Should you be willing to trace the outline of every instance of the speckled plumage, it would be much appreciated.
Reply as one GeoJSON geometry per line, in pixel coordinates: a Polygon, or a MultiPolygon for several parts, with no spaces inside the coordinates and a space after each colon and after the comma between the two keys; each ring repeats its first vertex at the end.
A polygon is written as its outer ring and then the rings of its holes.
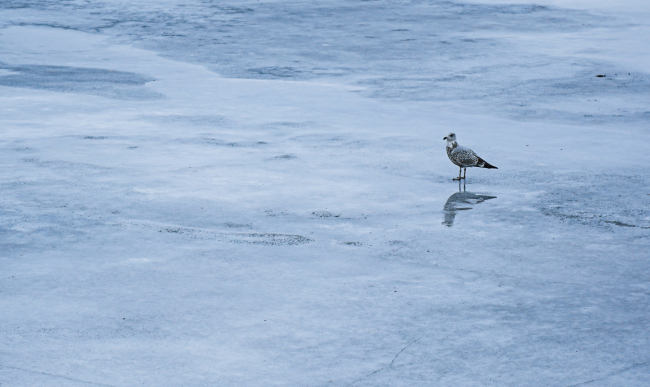
{"type": "MultiPolygon", "coordinates": [[[[488,163],[477,155],[474,151],[468,148],[458,145],[455,134],[450,132],[444,139],[447,140],[446,150],[449,158],[454,164],[460,167],[462,173],[462,169],[470,167],[476,167],[492,169],[498,169],[498,168],[488,163]]],[[[459,179],[461,179],[459,172],[459,179]]]]}
{"type": "Polygon", "coordinates": [[[446,148],[449,159],[456,165],[460,167],[473,167],[478,165],[480,158],[470,149],[459,145],[455,142],[448,143],[446,148]]]}

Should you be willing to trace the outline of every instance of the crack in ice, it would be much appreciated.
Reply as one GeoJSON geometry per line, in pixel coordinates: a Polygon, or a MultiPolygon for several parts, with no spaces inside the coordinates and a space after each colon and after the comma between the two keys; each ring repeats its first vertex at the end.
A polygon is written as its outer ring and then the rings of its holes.
{"type": "Polygon", "coordinates": [[[379,369],[374,371],[367,375],[351,383],[351,385],[355,384],[360,381],[369,377],[387,368],[390,369],[392,368],[394,362],[400,354],[410,346],[416,342],[420,340],[421,339],[416,339],[408,344],[397,353],[393,358],[388,366],[389,367],[383,367],[379,369]]]}

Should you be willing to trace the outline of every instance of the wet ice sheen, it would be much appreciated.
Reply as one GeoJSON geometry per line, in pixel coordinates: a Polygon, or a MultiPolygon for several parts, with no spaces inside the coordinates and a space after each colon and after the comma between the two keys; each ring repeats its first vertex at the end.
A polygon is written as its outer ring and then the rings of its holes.
{"type": "MultiPolygon", "coordinates": [[[[300,1],[248,1],[232,3],[217,1],[188,1],[82,2],[7,0],[1,5],[11,17],[4,25],[40,25],[106,34],[141,47],[154,50],[170,58],[200,63],[225,76],[239,78],[343,81],[365,86],[364,95],[382,98],[417,101],[474,101],[474,110],[527,121],[548,121],[577,124],[594,124],[602,121],[629,122],[647,121],[648,102],[639,103],[649,86],[644,61],[612,63],[608,59],[614,49],[623,49],[622,55],[632,57],[639,44],[627,37],[629,48],[615,43],[610,37],[638,22],[629,20],[629,16],[586,9],[569,9],[550,4],[491,4],[432,1],[397,2],[389,1],[318,1],[307,3],[300,1]],[[581,104],[596,95],[618,97],[601,104],[581,104]],[[608,78],[594,78],[605,72],[608,78]]],[[[644,35],[644,30],[630,35],[644,35]]]]}
{"type": "Polygon", "coordinates": [[[491,199],[496,199],[496,196],[482,195],[466,191],[466,185],[464,183],[461,191],[461,184],[459,181],[459,191],[452,194],[447,200],[444,206],[444,219],[443,224],[449,227],[453,226],[456,215],[459,211],[471,210],[473,206],[491,199]]]}
{"type": "Polygon", "coordinates": [[[111,98],[137,100],[162,98],[163,96],[142,86],[155,79],[138,74],[104,69],[63,66],[35,65],[11,65],[0,63],[0,68],[10,71],[10,75],[0,76],[0,86],[17,87],[46,90],[58,92],[69,92],[96,95],[111,98]]]}

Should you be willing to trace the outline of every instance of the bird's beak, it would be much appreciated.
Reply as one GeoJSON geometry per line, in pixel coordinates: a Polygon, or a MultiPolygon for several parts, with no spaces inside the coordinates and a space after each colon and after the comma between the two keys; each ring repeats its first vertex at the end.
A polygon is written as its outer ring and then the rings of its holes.
{"type": "Polygon", "coordinates": [[[447,137],[444,137],[443,140],[447,140],[447,137]]]}

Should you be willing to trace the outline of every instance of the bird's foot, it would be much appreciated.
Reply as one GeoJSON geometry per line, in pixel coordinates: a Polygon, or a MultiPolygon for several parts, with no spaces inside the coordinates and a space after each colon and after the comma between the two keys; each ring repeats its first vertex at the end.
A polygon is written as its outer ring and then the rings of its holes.
{"type": "Polygon", "coordinates": [[[462,178],[460,177],[456,178],[453,178],[454,181],[465,179],[463,176],[462,178]]]}

